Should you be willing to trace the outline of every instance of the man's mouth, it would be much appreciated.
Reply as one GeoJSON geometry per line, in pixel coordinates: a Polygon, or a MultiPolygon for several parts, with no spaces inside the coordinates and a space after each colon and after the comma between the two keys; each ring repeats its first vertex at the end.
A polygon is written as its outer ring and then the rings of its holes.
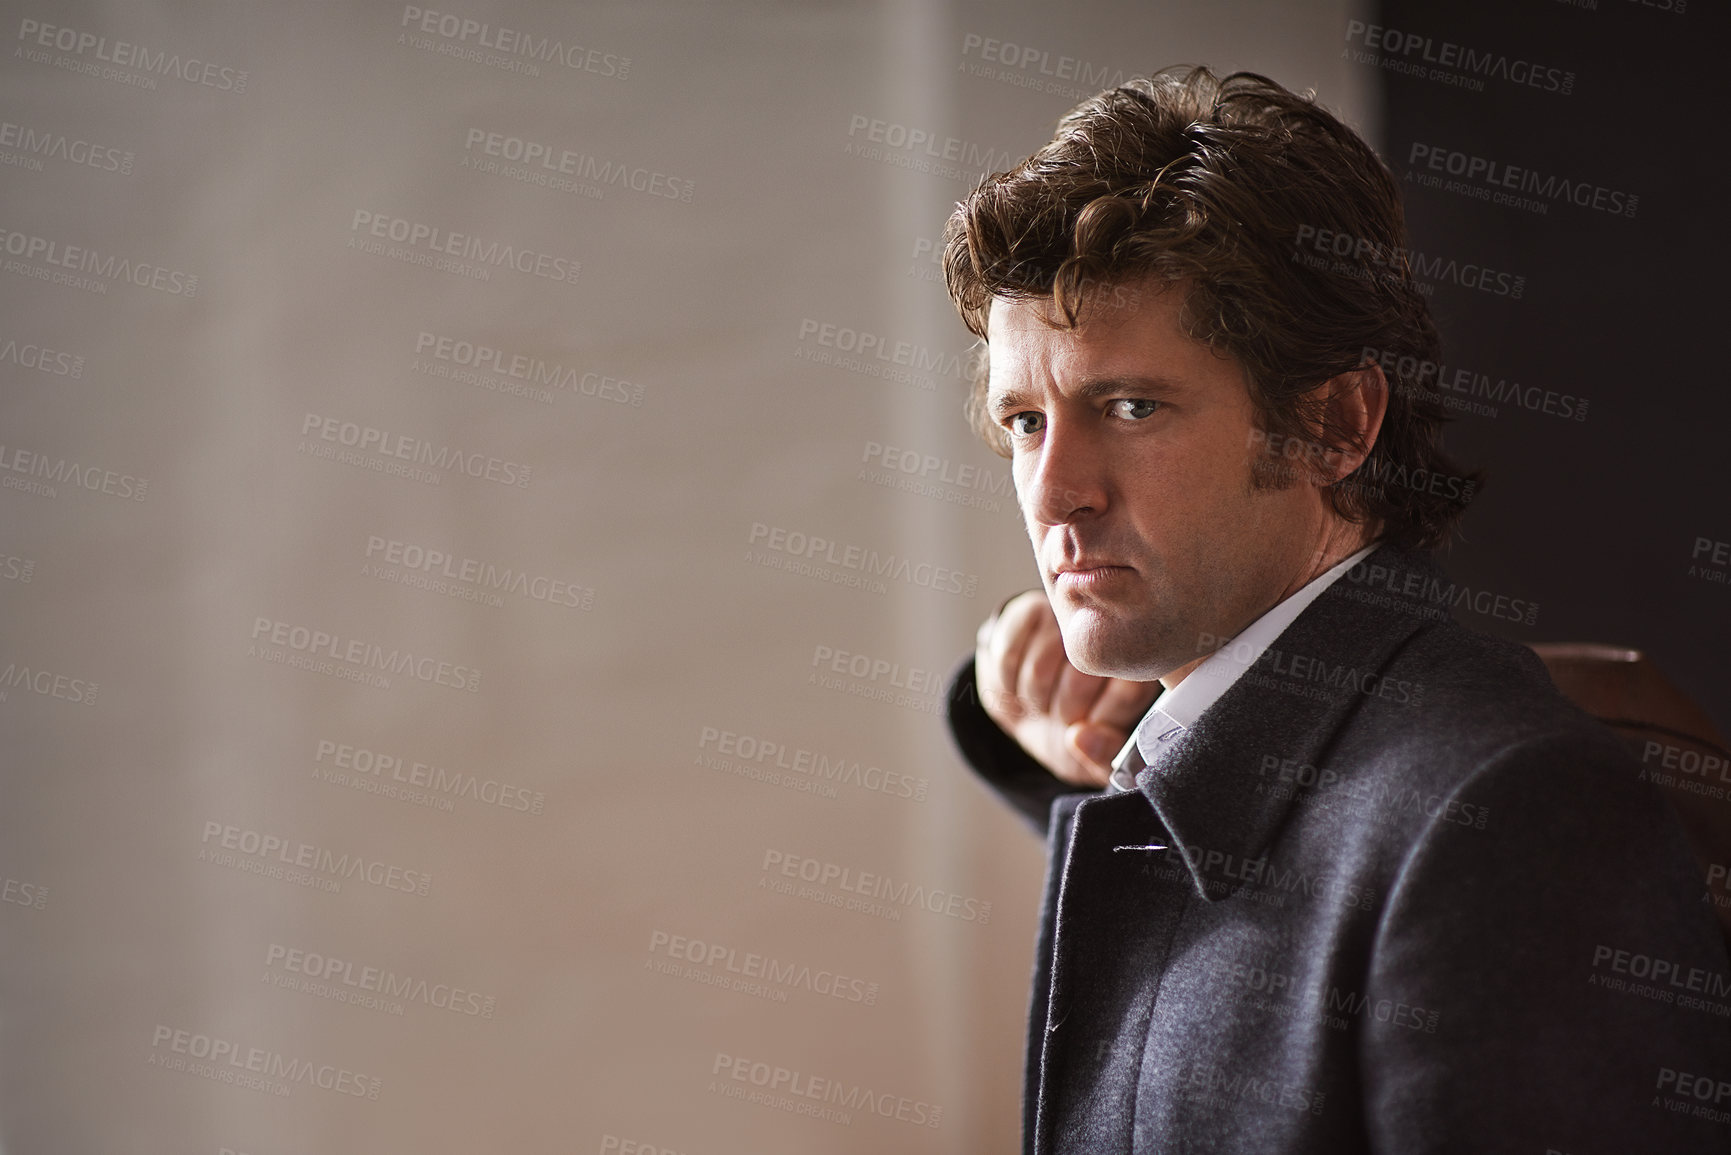
{"type": "Polygon", "coordinates": [[[1065,562],[1056,567],[1053,574],[1054,587],[1060,591],[1078,594],[1099,592],[1132,575],[1134,571],[1131,567],[1099,559],[1080,559],[1073,562],[1065,562]]]}

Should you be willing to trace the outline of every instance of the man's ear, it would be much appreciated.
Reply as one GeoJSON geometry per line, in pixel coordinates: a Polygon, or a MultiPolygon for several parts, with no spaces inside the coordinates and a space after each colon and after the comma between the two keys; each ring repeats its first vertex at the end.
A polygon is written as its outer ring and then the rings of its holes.
{"type": "Polygon", "coordinates": [[[1316,463],[1322,484],[1332,484],[1346,477],[1362,465],[1375,443],[1387,411],[1389,386],[1379,365],[1372,363],[1337,375],[1316,388],[1315,393],[1322,434],[1319,440],[1330,447],[1323,460],[1316,463]]]}

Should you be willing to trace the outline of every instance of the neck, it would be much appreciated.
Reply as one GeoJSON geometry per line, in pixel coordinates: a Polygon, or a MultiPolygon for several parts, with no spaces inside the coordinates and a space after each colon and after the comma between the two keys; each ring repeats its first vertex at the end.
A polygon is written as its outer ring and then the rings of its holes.
{"type": "Polygon", "coordinates": [[[1376,540],[1381,528],[1346,523],[1332,517],[1327,529],[1311,554],[1307,564],[1289,582],[1268,608],[1278,604],[1318,577],[1376,540]]]}
{"type": "MultiPolygon", "coordinates": [[[[1321,575],[1373,542],[1380,532],[1380,526],[1355,525],[1330,517],[1327,527],[1305,563],[1272,601],[1262,608],[1258,616],[1266,613],[1321,575]]],[[[1180,683],[1209,656],[1205,654],[1158,678],[1165,690],[1171,690],[1180,683]]],[[[1250,624],[1246,621],[1239,631],[1250,624]]]]}

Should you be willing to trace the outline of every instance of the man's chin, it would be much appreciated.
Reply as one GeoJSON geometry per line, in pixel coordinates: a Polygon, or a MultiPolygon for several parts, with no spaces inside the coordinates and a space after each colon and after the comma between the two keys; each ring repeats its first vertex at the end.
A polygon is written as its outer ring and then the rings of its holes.
{"type": "Polygon", "coordinates": [[[1104,620],[1096,610],[1078,610],[1059,622],[1067,659],[1078,671],[1097,676],[1149,681],[1159,677],[1160,660],[1150,649],[1148,633],[1120,621],[1104,620]]]}

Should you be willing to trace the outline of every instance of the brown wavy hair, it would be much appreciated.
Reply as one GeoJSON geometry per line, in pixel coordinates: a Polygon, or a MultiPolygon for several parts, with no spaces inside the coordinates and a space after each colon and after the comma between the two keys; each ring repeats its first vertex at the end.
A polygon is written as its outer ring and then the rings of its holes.
{"type": "MultiPolygon", "coordinates": [[[[1103,289],[1151,278],[1186,283],[1182,323],[1190,336],[1239,361],[1268,443],[1345,447],[1346,431],[1329,427],[1311,391],[1337,375],[1380,362],[1390,385],[1387,413],[1364,465],[1324,491],[1334,513],[1351,522],[1381,524],[1381,540],[1425,549],[1445,542],[1481,481],[1479,473],[1462,474],[1438,444],[1447,415],[1432,377],[1441,361],[1440,338],[1409,263],[1399,189],[1388,169],[1359,136],[1316,102],[1257,74],[1240,72],[1221,78],[1204,68],[1166,70],[1100,93],[1063,116],[1053,140],[1012,170],[987,177],[955,210],[946,226],[943,263],[948,290],[967,327],[984,341],[992,298],[1051,300],[1055,325],[1074,329],[1103,289]],[[1337,260],[1343,236],[1349,260],[1337,260]]],[[[985,412],[986,372],[982,347],[974,359],[969,421],[996,451],[1009,457],[1008,441],[985,412]]],[[[1254,474],[1257,484],[1292,484],[1297,477],[1278,471],[1254,474]]]]}

